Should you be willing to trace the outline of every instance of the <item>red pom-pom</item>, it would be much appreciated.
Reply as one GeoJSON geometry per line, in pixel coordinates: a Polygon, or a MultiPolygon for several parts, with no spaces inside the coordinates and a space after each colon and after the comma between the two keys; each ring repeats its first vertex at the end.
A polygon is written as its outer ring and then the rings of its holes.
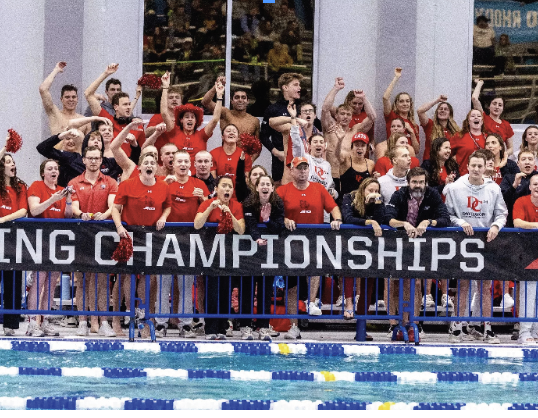
{"type": "Polygon", "coordinates": [[[220,221],[219,222],[216,230],[218,234],[226,234],[232,232],[233,228],[233,223],[230,212],[222,212],[220,221]]]}
{"type": "Polygon", "coordinates": [[[116,261],[125,263],[132,257],[133,253],[133,244],[130,236],[126,237],[128,238],[122,237],[118,245],[114,251],[111,258],[116,261]]]}
{"type": "Polygon", "coordinates": [[[240,135],[240,142],[239,146],[244,152],[250,155],[254,155],[260,153],[262,149],[262,145],[260,141],[256,136],[245,133],[240,135]]]}
{"type": "Polygon", "coordinates": [[[161,87],[162,82],[161,78],[154,74],[144,74],[138,81],[138,85],[143,86],[145,86],[151,89],[160,89],[161,87]]]}
{"type": "Polygon", "coordinates": [[[8,132],[9,134],[9,138],[7,139],[6,146],[6,151],[11,153],[15,153],[21,148],[22,144],[22,139],[20,135],[14,130],[9,128],[8,132]]]}

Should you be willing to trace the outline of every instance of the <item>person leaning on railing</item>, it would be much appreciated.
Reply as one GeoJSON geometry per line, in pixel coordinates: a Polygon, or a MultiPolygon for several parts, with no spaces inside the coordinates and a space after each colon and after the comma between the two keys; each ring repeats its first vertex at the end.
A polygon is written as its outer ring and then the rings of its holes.
{"type": "MultiPolygon", "coordinates": [[[[6,147],[4,146],[0,151],[0,223],[8,222],[26,216],[28,207],[27,200],[27,187],[25,183],[16,176],[17,172],[15,162],[10,154],[6,154],[6,147]]],[[[4,309],[12,309],[21,310],[22,271],[17,270],[13,271],[5,270],[0,272],[0,280],[3,280],[3,298],[1,301],[4,309]]],[[[5,336],[11,336],[15,335],[15,330],[19,329],[19,314],[3,314],[3,328],[5,336]]]]}

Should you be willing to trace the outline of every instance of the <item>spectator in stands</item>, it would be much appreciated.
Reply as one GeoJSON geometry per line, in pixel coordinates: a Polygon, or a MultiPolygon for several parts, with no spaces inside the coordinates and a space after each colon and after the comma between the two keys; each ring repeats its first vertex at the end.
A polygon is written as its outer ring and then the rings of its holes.
{"type": "Polygon", "coordinates": [[[495,67],[494,74],[515,74],[516,71],[514,58],[513,55],[514,51],[510,43],[509,36],[506,34],[501,34],[499,38],[499,42],[495,46],[495,67]]]}
{"type": "Polygon", "coordinates": [[[207,151],[200,151],[195,155],[194,164],[194,170],[190,169],[195,172],[192,176],[202,180],[210,192],[212,194],[216,186],[216,180],[211,173],[212,161],[212,155],[207,151]]]}
{"type": "MultiPolygon", "coordinates": [[[[417,167],[410,170],[406,175],[408,185],[401,188],[393,193],[389,203],[386,207],[386,214],[385,219],[392,228],[404,228],[409,238],[414,239],[422,236],[428,227],[444,228],[450,225],[450,220],[447,209],[436,189],[428,186],[428,174],[423,168],[417,167]]],[[[418,317],[420,308],[420,280],[416,280],[414,314],[418,317]]],[[[410,281],[404,280],[404,297],[410,296],[410,281]]],[[[421,324],[418,327],[421,338],[424,338],[421,324]]],[[[403,317],[406,323],[409,318],[404,312],[403,317]]]]}
{"type": "Polygon", "coordinates": [[[174,38],[179,37],[179,38],[183,37],[187,35],[190,27],[190,21],[189,17],[186,13],[185,8],[185,4],[179,3],[169,12],[168,17],[168,27],[171,34],[174,38]]]}
{"type": "Polygon", "coordinates": [[[339,162],[340,184],[342,194],[346,194],[358,189],[363,180],[373,175],[375,163],[366,157],[369,140],[368,136],[364,132],[359,132],[354,135],[351,140],[351,150],[347,151],[343,149],[342,142],[345,136],[344,130],[339,130],[337,134],[339,142],[337,144],[335,150],[335,159],[339,162]]]}
{"type": "Polygon", "coordinates": [[[260,56],[260,61],[266,61],[268,53],[273,47],[274,42],[278,39],[278,35],[273,29],[271,20],[265,19],[260,22],[258,27],[256,31],[254,32],[254,36],[258,44],[258,52],[260,56]]]}
{"type": "MultiPolygon", "coordinates": [[[[92,220],[97,221],[110,219],[111,210],[118,188],[117,181],[108,176],[104,175],[100,172],[100,166],[103,159],[101,149],[93,146],[87,146],[83,152],[83,162],[86,170],[79,176],[69,182],[69,186],[72,190],[72,211],[74,217],[86,221],[92,220]]],[[[79,272],[74,272],[77,283],[76,297],[78,310],[108,311],[109,303],[109,282],[107,273],[79,272]],[[90,303],[87,303],[88,298],[90,303]]],[[[99,328],[99,317],[91,316],[91,331],[105,337],[112,337],[116,336],[109,324],[107,316],[100,316],[101,324],[99,328]]],[[[89,332],[86,315],[80,315],[77,336],[88,336],[89,332]]]]}
{"type": "Polygon", "coordinates": [[[268,52],[267,61],[270,70],[273,74],[272,75],[273,79],[276,80],[281,76],[283,71],[294,63],[293,58],[289,54],[287,45],[283,45],[279,42],[275,41],[272,49],[268,52]]]}
{"type": "Polygon", "coordinates": [[[286,73],[281,75],[278,81],[278,85],[282,93],[282,97],[275,103],[269,106],[265,111],[260,134],[260,140],[272,155],[272,176],[277,188],[281,184],[284,171],[284,164],[285,158],[283,138],[282,134],[270,127],[270,119],[282,116],[290,116],[287,109],[288,105],[300,103],[301,82],[303,75],[296,73],[286,73]]]}
{"type": "Polygon", "coordinates": [[[300,28],[298,23],[296,19],[288,21],[288,22],[286,27],[280,36],[280,43],[287,45],[295,62],[302,65],[303,58],[302,41],[302,37],[300,28]]]}
{"type": "Polygon", "coordinates": [[[258,80],[260,77],[260,67],[256,65],[247,65],[250,64],[258,64],[260,57],[256,47],[254,40],[249,33],[243,35],[236,40],[232,54],[232,59],[239,62],[242,64],[236,64],[240,70],[244,82],[247,83],[258,80]]]}
{"type": "MultiPolygon", "coordinates": [[[[0,151],[0,223],[3,223],[26,217],[28,211],[27,192],[27,185],[18,177],[15,162],[12,155],[6,153],[5,145],[0,151]]],[[[22,289],[23,283],[21,270],[4,270],[0,272],[0,280],[2,280],[3,295],[1,300],[3,309],[21,309],[22,289]]],[[[15,331],[19,329],[19,314],[3,314],[3,330],[5,336],[15,336],[15,331]]]]}
{"type": "Polygon", "coordinates": [[[470,155],[475,151],[485,148],[485,138],[486,138],[483,121],[483,113],[479,110],[471,110],[468,114],[462,125],[461,131],[450,139],[452,154],[454,156],[459,167],[459,171],[462,176],[468,173],[468,160],[470,155]]]}
{"type": "MultiPolygon", "coordinates": [[[[71,190],[57,185],[59,174],[59,167],[56,161],[48,159],[41,163],[40,170],[41,181],[35,181],[28,190],[28,204],[30,216],[34,218],[45,218],[60,219],[72,217],[72,207],[71,190]]],[[[27,310],[51,310],[52,304],[50,289],[54,290],[57,282],[62,272],[51,272],[41,271],[34,273],[34,280],[29,289],[27,304],[27,310]]],[[[28,336],[60,336],[48,319],[46,314],[40,328],[38,318],[34,313],[28,316],[30,322],[27,331],[28,336]]]]}
{"type": "MultiPolygon", "coordinates": [[[[374,231],[374,236],[379,237],[383,234],[380,225],[384,223],[385,217],[385,207],[383,204],[380,192],[380,186],[377,179],[371,177],[363,180],[358,189],[344,195],[342,206],[342,212],[344,223],[362,226],[371,225],[374,231]]],[[[359,315],[364,315],[368,312],[364,305],[370,301],[375,287],[375,279],[367,279],[361,280],[357,278],[359,282],[357,289],[357,293],[360,297],[357,303],[357,308],[359,315]]],[[[353,278],[344,278],[344,302],[345,300],[344,315],[345,320],[354,318],[353,278]]]]}
{"type": "MultiPolygon", "coordinates": [[[[388,147],[385,155],[377,160],[374,167],[374,176],[383,176],[393,167],[392,162],[389,156],[392,150],[396,147],[402,146],[407,147],[411,155],[414,150],[409,145],[407,135],[400,133],[396,132],[391,134],[387,141],[388,147]]],[[[415,157],[411,156],[411,163],[410,168],[421,166],[419,160],[415,157]]],[[[392,122],[401,121],[401,119],[396,119],[392,122]]]]}
{"type": "MultiPolygon", "coordinates": [[[[254,98],[254,103],[249,104],[247,108],[247,112],[254,116],[259,117],[263,117],[267,108],[272,104],[270,100],[270,89],[271,87],[270,82],[264,79],[260,79],[252,84],[251,89],[251,94],[254,98]]],[[[262,135],[260,130],[260,140],[262,135]]]]}
{"type": "Polygon", "coordinates": [[[252,6],[248,13],[243,14],[241,18],[241,25],[242,33],[234,33],[238,35],[250,34],[252,37],[257,30],[260,22],[259,8],[255,6],[252,6]]]}
{"type": "MultiPolygon", "coordinates": [[[[483,177],[486,169],[486,158],[481,152],[473,152],[468,159],[468,173],[445,189],[447,207],[452,225],[461,227],[466,235],[474,235],[474,227],[489,228],[487,235],[487,242],[493,241],[497,236],[499,231],[505,226],[508,213],[500,188],[493,182],[486,181],[483,177]],[[473,211],[467,209],[471,203],[473,211]]],[[[493,316],[492,305],[491,280],[483,280],[480,284],[478,296],[483,305],[480,310],[481,316],[493,316]]],[[[489,344],[500,344],[499,338],[492,331],[490,322],[484,322],[483,333],[468,325],[466,338],[475,339],[482,339],[489,344]]],[[[458,309],[456,316],[463,315],[467,306],[470,280],[459,280],[458,309]]],[[[449,341],[453,343],[462,342],[465,334],[461,322],[452,322],[449,332],[449,341]]]]}
{"type": "Polygon", "coordinates": [[[413,100],[409,94],[405,92],[398,93],[391,104],[390,99],[393,90],[402,75],[402,68],[398,67],[395,70],[395,76],[383,94],[383,106],[385,119],[386,123],[387,137],[390,135],[390,127],[393,119],[400,117],[409,125],[414,133],[417,140],[416,142],[412,142],[410,133],[408,133],[409,144],[414,147],[415,155],[418,154],[420,147],[418,140],[419,136],[419,128],[414,119],[414,109],[413,100]]]}
{"type": "Polygon", "coordinates": [[[494,156],[494,172],[492,179],[499,185],[500,185],[504,176],[508,174],[516,174],[520,171],[517,165],[513,160],[505,158],[506,154],[505,145],[500,135],[493,133],[489,133],[486,138],[486,145],[485,149],[491,151],[494,156]]]}
{"type": "Polygon", "coordinates": [[[166,125],[167,132],[172,131],[177,125],[176,136],[171,140],[179,149],[183,149],[190,153],[192,160],[199,151],[206,150],[207,146],[207,140],[211,137],[216,126],[220,119],[224,90],[224,86],[220,83],[216,82],[215,87],[217,94],[217,103],[214,109],[213,117],[203,129],[197,130],[203,121],[203,113],[202,109],[190,104],[179,106],[174,109],[174,115],[167,109],[168,92],[170,81],[170,73],[166,72],[162,78],[162,84],[163,92],[161,100],[161,114],[166,125]]]}
{"type": "MultiPolygon", "coordinates": [[[[389,137],[394,134],[397,133],[406,137],[407,141],[407,145],[409,152],[412,157],[416,157],[416,154],[414,148],[411,144],[417,144],[418,144],[418,140],[410,124],[400,117],[399,117],[392,120],[390,124],[390,132],[389,137]],[[412,140],[410,145],[409,142],[409,137],[412,140]]],[[[375,151],[376,159],[378,160],[383,157],[387,152],[389,147],[388,140],[384,140],[377,143],[375,147],[375,151]]]]}
{"type": "Polygon", "coordinates": [[[481,15],[476,18],[476,23],[473,29],[473,65],[493,65],[494,63],[495,52],[494,48],[495,42],[495,30],[489,26],[490,19],[483,15],[481,15]]]}
{"type": "Polygon", "coordinates": [[[296,20],[297,18],[293,10],[289,8],[288,3],[283,1],[280,6],[280,7],[274,16],[273,22],[273,26],[274,30],[278,33],[282,33],[286,29],[288,22],[292,20],[296,20]]]}
{"type": "MultiPolygon", "coordinates": [[[[61,95],[62,109],[60,110],[54,103],[50,92],[50,88],[57,74],[63,73],[67,63],[62,61],[57,63],[55,67],[39,87],[39,91],[42,100],[43,106],[48,118],[49,126],[52,136],[64,131],[67,127],[70,119],[80,118],[84,115],[77,114],[76,109],[78,102],[78,91],[76,87],[72,85],[64,85],[61,90],[61,95]]],[[[84,134],[90,133],[90,125],[85,125],[80,128],[84,134]]]]}
{"type": "Polygon", "coordinates": [[[218,11],[214,8],[210,8],[209,10],[205,10],[203,20],[201,25],[196,25],[198,29],[195,36],[198,45],[216,44],[220,44],[220,37],[223,32],[219,24],[219,20],[218,11]]]}
{"type": "MultiPolygon", "coordinates": [[[[105,96],[96,95],[100,102],[100,106],[112,116],[115,116],[115,112],[114,107],[112,104],[112,99],[114,95],[122,91],[122,85],[121,81],[115,78],[109,78],[105,84],[105,96]]],[[[92,110],[89,105],[84,112],[84,116],[89,117],[93,116],[92,110]]]]}
{"type": "MultiPolygon", "coordinates": [[[[295,157],[291,163],[291,173],[293,181],[278,188],[277,193],[284,202],[285,218],[284,222],[287,229],[291,231],[295,230],[297,224],[322,224],[324,220],[324,210],[332,215],[331,229],[338,231],[342,222],[341,213],[333,198],[321,184],[309,181],[309,160],[304,157],[295,157]]],[[[304,279],[288,279],[288,314],[297,314],[297,282],[304,291],[307,286],[304,279]]],[[[284,337],[290,339],[300,339],[300,333],[296,319],[291,319],[292,327],[284,337]]],[[[308,308],[309,313],[319,311],[314,302],[316,295],[315,287],[311,285],[308,308]]]]}
{"type": "MultiPolygon", "coordinates": [[[[243,176],[237,176],[236,181],[236,185],[235,190],[238,201],[242,203],[250,197],[254,193],[256,193],[256,183],[258,178],[263,175],[268,176],[268,172],[263,166],[259,165],[255,165],[243,176]]],[[[237,172],[245,172],[245,153],[243,152],[239,160],[237,167],[237,172]]]]}
{"type": "Polygon", "coordinates": [[[160,56],[166,52],[167,48],[167,35],[166,33],[161,27],[157,26],[154,31],[152,38],[153,43],[153,47],[156,53],[160,56]]]}
{"type": "MultiPolygon", "coordinates": [[[[162,230],[171,211],[171,199],[168,186],[163,180],[158,180],[155,176],[157,169],[157,155],[149,152],[140,156],[138,167],[139,175],[121,182],[112,209],[112,216],[119,238],[127,237],[128,233],[122,222],[128,225],[155,226],[157,231],[162,230]]],[[[131,282],[129,274],[121,278],[123,291],[125,295],[130,295],[131,282]]],[[[113,330],[119,336],[124,335],[119,325],[119,317],[113,317],[113,330]]],[[[145,295],[146,279],[142,276],[137,290],[139,296],[145,295]]],[[[156,276],[150,276],[150,288],[156,289],[156,276]]],[[[119,303],[114,303],[114,311],[119,310],[119,303]]],[[[126,296],[126,306],[131,305],[128,296],[126,296]]],[[[143,336],[147,336],[149,330],[146,326],[143,336]]],[[[150,299],[149,305],[151,310],[155,309],[150,299]]]]}
{"type": "MultiPolygon", "coordinates": [[[[514,226],[517,228],[530,229],[538,229],[538,174],[534,174],[529,180],[529,185],[530,195],[524,196],[517,199],[514,206],[513,211],[514,226]]],[[[519,316],[523,318],[527,318],[536,317],[536,302],[537,296],[536,281],[520,281],[519,286],[520,300],[518,312],[519,316]]],[[[538,335],[538,322],[527,322],[521,321],[519,332],[519,344],[526,345],[536,345],[535,339],[538,335]]]]}
{"type": "MultiPolygon", "coordinates": [[[[364,108],[364,99],[357,93],[361,90],[350,90],[346,96],[344,103],[352,108],[353,112],[351,121],[349,127],[351,128],[355,125],[364,121],[368,116],[364,108]]],[[[370,144],[374,143],[374,126],[367,132],[367,134],[370,140],[370,144]]],[[[334,116],[337,108],[332,108],[331,113],[334,116]]]]}
{"type": "Polygon", "coordinates": [[[509,214],[507,224],[508,228],[512,226],[512,209],[517,199],[530,193],[529,186],[530,177],[536,173],[534,153],[528,150],[523,150],[519,152],[518,159],[518,165],[520,172],[516,174],[505,174],[500,185],[504,200],[508,208],[509,214]]]}
{"type": "Polygon", "coordinates": [[[538,169],[538,126],[532,125],[526,128],[522,136],[522,140],[521,142],[520,149],[515,152],[514,155],[515,159],[518,160],[518,155],[521,151],[525,150],[529,150],[534,154],[535,160],[535,169],[538,169]]]}
{"type": "Polygon", "coordinates": [[[460,177],[459,168],[455,160],[451,156],[451,151],[450,140],[446,138],[440,137],[433,140],[431,147],[430,159],[423,161],[422,166],[428,173],[428,186],[436,188],[441,195],[446,185],[452,183],[460,177]]]}
{"type": "MultiPolygon", "coordinates": [[[[233,229],[237,234],[242,235],[245,231],[245,222],[243,212],[243,206],[232,197],[234,190],[233,181],[231,177],[224,175],[218,179],[216,189],[216,197],[203,202],[198,209],[194,222],[194,229],[201,229],[208,222],[219,222],[226,217],[230,217],[233,229]]],[[[206,297],[206,313],[211,314],[217,313],[222,314],[229,314],[231,295],[229,290],[231,285],[229,276],[225,276],[215,277],[207,276],[205,281],[206,297]]],[[[228,321],[223,318],[205,318],[205,325],[206,339],[211,340],[225,340],[228,321]]]]}
{"type": "MultiPolygon", "coordinates": [[[[284,205],[280,197],[275,193],[273,179],[265,173],[256,179],[254,192],[250,195],[244,203],[244,213],[247,232],[259,246],[266,246],[268,241],[261,236],[267,231],[258,227],[259,222],[266,226],[268,234],[279,235],[284,229],[284,205]]],[[[274,277],[268,276],[242,277],[241,292],[241,314],[251,313],[251,307],[255,296],[254,289],[256,288],[257,314],[271,314],[271,299],[273,295],[273,287],[274,277]]],[[[256,318],[256,325],[259,329],[259,340],[271,341],[269,318],[256,318]]],[[[248,339],[252,329],[251,319],[240,319],[242,339],[248,339]]]]}
{"type": "Polygon", "coordinates": [[[436,100],[423,104],[417,111],[420,124],[424,131],[426,138],[423,157],[423,161],[430,159],[430,150],[433,140],[437,138],[445,138],[450,139],[461,130],[453,118],[453,108],[447,101],[447,95],[440,95],[436,100]],[[433,120],[428,117],[426,113],[438,103],[433,120]]]}
{"type": "Polygon", "coordinates": [[[484,129],[487,133],[495,133],[501,136],[506,145],[506,154],[503,160],[504,162],[508,157],[508,156],[513,154],[513,140],[514,132],[509,122],[500,118],[504,109],[504,100],[502,97],[496,96],[491,100],[489,107],[489,116],[484,112],[482,105],[479,99],[481,89],[483,85],[483,81],[477,79],[475,90],[473,91],[472,98],[473,108],[483,113],[484,129]]]}

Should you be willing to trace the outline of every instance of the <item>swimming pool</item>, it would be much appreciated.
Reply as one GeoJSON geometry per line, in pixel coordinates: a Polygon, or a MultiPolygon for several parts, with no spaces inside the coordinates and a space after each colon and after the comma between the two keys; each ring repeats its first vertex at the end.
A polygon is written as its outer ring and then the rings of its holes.
{"type": "Polygon", "coordinates": [[[523,349],[510,347],[426,346],[300,343],[296,344],[172,342],[152,343],[137,343],[98,341],[39,341],[1,340],[0,348],[0,408],[9,409],[228,409],[347,409],[377,409],[381,408],[404,409],[436,407],[441,408],[472,408],[481,403],[490,404],[490,408],[507,409],[516,404],[533,403],[538,385],[538,349],[523,349]]]}

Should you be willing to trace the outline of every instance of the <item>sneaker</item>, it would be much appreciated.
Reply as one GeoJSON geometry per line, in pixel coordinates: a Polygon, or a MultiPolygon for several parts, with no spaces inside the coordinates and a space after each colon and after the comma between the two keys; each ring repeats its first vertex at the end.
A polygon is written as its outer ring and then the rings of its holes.
{"type": "Polygon", "coordinates": [[[258,333],[258,336],[259,340],[267,341],[272,342],[272,340],[269,329],[267,328],[261,328],[258,333]]]}
{"type": "Polygon", "coordinates": [[[436,305],[436,303],[433,298],[431,294],[427,294],[429,295],[426,295],[426,307],[435,307],[436,305]]]}
{"type": "Polygon", "coordinates": [[[417,325],[419,332],[419,336],[420,340],[424,339],[426,335],[421,324],[417,324],[417,325]]]}
{"type": "Polygon", "coordinates": [[[41,328],[45,336],[58,336],[60,335],[58,331],[56,330],[52,324],[50,324],[48,320],[44,320],[41,326],[41,328]]]}
{"type": "Polygon", "coordinates": [[[451,297],[449,298],[447,294],[443,294],[442,297],[441,301],[441,305],[443,309],[446,309],[448,303],[448,307],[450,308],[454,308],[454,304],[452,299],[451,297]]]}
{"type": "Polygon", "coordinates": [[[144,320],[145,318],[145,309],[135,308],[135,316],[137,320],[144,320]]]}
{"type": "MultiPolygon", "coordinates": [[[[160,324],[155,327],[155,336],[159,338],[163,338],[166,336],[167,330],[165,326],[161,324],[160,324]]],[[[181,332],[180,335],[181,337],[181,332]]]]}
{"type": "Polygon", "coordinates": [[[470,339],[473,340],[480,340],[484,339],[484,335],[475,328],[476,327],[471,326],[467,326],[467,334],[468,334],[470,339]]]}
{"type": "Polygon", "coordinates": [[[89,327],[88,329],[87,321],[81,321],[77,329],[76,335],[79,336],[88,336],[89,334],[89,327]]]}
{"type": "Polygon", "coordinates": [[[60,320],[59,324],[63,327],[73,328],[77,328],[77,320],[75,317],[71,316],[65,316],[60,320]]]}
{"type": "Polygon", "coordinates": [[[501,301],[500,307],[505,309],[509,309],[513,308],[514,304],[515,303],[513,298],[507,293],[505,293],[501,301]]]}
{"type": "Polygon", "coordinates": [[[396,326],[397,325],[390,325],[386,335],[389,339],[392,339],[393,335],[394,329],[396,326]]]}
{"type": "Polygon", "coordinates": [[[222,334],[221,335],[220,333],[216,335],[216,340],[227,340],[227,339],[226,335],[222,334]]]}
{"type": "Polygon", "coordinates": [[[5,327],[3,329],[4,331],[4,335],[7,336],[13,336],[15,335],[15,331],[14,330],[10,328],[5,327]]]}
{"type": "Polygon", "coordinates": [[[294,324],[293,324],[289,331],[284,335],[284,338],[287,339],[294,340],[301,339],[301,336],[299,328],[294,324]]]}
{"type": "Polygon", "coordinates": [[[206,340],[217,340],[217,335],[215,334],[206,334],[205,337],[206,340]]]}
{"type": "Polygon", "coordinates": [[[335,307],[339,307],[342,306],[343,301],[343,297],[341,296],[340,295],[334,305],[335,307]]]}
{"type": "Polygon", "coordinates": [[[205,334],[205,327],[203,322],[198,322],[197,324],[192,327],[192,330],[195,334],[195,336],[204,336],[205,334]]]}
{"type": "Polygon", "coordinates": [[[129,325],[130,323],[130,319],[131,319],[130,315],[130,311],[127,311],[125,312],[126,316],[124,316],[124,323],[125,325],[129,325]]]}
{"type": "Polygon", "coordinates": [[[459,343],[463,342],[463,331],[458,329],[449,333],[449,342],[452,343],[459,343]]]}
{"type": "Polygon", "coordinates": [[[308,306],[308,315],[314,316],[318,316],[322,315],[322,311],[321,310],[315,303],[316,302],[310,302],[308,306]]]}
{"type": "Polygon", "coordinates": [[[180,336],[181,336],[184,338],[196,338],[197,335],[189,325],[185,325],[181,328],[180,332],[180,336]]]}
{"type": "Polygon", "coordinates": [[[252,340],[254,339],[252,333],[252,328],[248,327],[243,327],[240,329],[241,333],[241,339],[244,340],[252,340]]]}
{"type": "Polygon", "coordinates": [[[518,340],[519,338],[519,323],[514,323],[514,325],[512,333],[511,340],[518,340]]]}
{"type": "Polygon", "coordinates": [[[493,331],[488,329],[485,333],[484,336],[484,342],[491,344],[500,344],[500,339],[495,335],[493,331]]]}
{"type": "Polygon", "coordinates": [[[233,338],[233,325],[232,321],[228,320],[229,327],[226,330],[226,337],[233,338]]]}
{"type": "Polygon", "coordinates": [[[280,332],[276,331],[272,326],[273,325],[269,325],[268,330],[270,336],[274,338],[280,336],[280,332]]]}
{"type": "Polygon", "coordinates": [[[379,300],[376,302],[376,306],[377,310],[382,310],[386,309],[386,306],[384,300],[379,300]]]}
{"type": "Polygon", "coordinates": [[[35,320],[30,320],[26,333],[27,336],[38,337],[43,337],[44,333],[39,326],[35,320]]]}
{"type": "Polygon", "coordinates": [[[527,333],[528,337],[518,339],[518,344],[524,345],[527,346],[531,346],[537,345],[537,343],[534,338],[533,338],[528,334],[527,333]]]}
{"type": "Polygon", "coordinates": [[[109,337],[115,337],[117,336],[109,324],[108,321],[103,321],[98,331],[98,335],[100,336],[109,337]]]}

